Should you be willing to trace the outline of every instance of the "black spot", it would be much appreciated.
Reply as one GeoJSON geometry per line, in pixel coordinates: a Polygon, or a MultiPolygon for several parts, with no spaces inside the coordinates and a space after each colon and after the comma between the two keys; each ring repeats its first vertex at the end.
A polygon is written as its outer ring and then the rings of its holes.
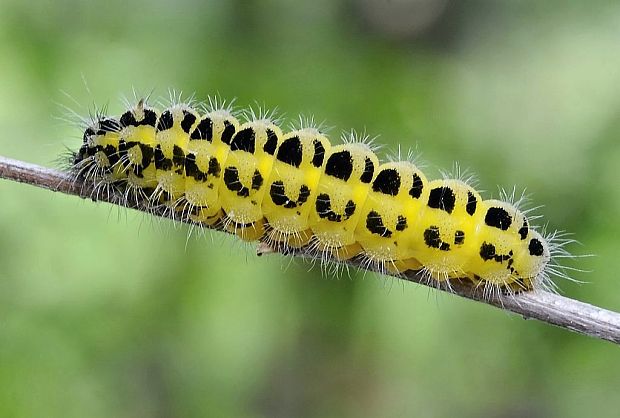
{"type": "Polygon", "coordinates": [[[202,119],[192,133],[190,137],[193,140],[206,140],[211,142],[213,137],[213,121],[207,117],[202,119]]]}
{"type": "Polygon", "coordinates": [[[157,145],[154,151],[154,158],[155,166],[157,170],[162,170],[167,171],[172,169],[172,159],[166,158],[164,155],[160,145],[157,145]]]}
{"type": "Polygon", "coordinates": [[[494,245],[483,241],[480,251],[480,255],[483,260],[487,261],[492,260],[498,263],[502,263],[509,260],[508,267],[509,269],[513,264],[512,260],[513,252],[511,251],[507,254],[502,255],[496,253],[496,249],[494,245]]]}
{"type": "Polygon", "coordinates": [[[188,134],[189,134],[192,127],[196,120],[196,115],[186,110],[183,110],[183,119],[181,122],[181,127],[184,132],[188,134]]]}
{"type": "Polygon", "coordinates": [[[391,237],[392,233],[383,223],[382,217],[378,212],[374,211],[370,211],[367,216],[366,221],[366,227],[371,233],[376,234],[382,237],[387,238],[391,237]]]}
{"type": "Polygon", "coordinates": [[[428,205],[429,207],[439,209],[451,214],[454,209],[456,198],[452,189],[444,186],[432,189],[429,196],[428,205]]]}
{"type": "Polygon", "coordinates": [[[145,109],[144,112],[144,119],[138,124],[145,125],[155,127],[157,119],[157,115],[155,111],[151,109],[145,109]]]}
{"type": "Polygon", "coordinates": [[[346,205],[345,208],[345,220],[351,217],[355,212],[356,208],[356,204],[351,200],[349,200],[346,205]]]}
{"type": "Polygon", "coordinates": [[[485,218],[485,224],[491,227],[494,227],[505,231],[509,228],[512,223],[512,218],[508,212],[505,209],[497,207],[490,207],[487,211],[485,218]]]}
{"type": "Polygon", "coordinates": [[[482,259],[486,261],[489,260],[493,260],[496,254],[496,250],[494,245],[486,242],[483,242],[483,243],[480,249],[480,255],[482,259]]]}
{"type": "Polygon", "coordinates": [[[164,131],[169,129],[172,128],[173,124],[174,123],[172,114],[170,110],[165,110],[160,116],[157,125],[157,131],[164,131]]]}
{"type": "Polygon", "coordinates": [[[470,191],[468,191],[468,200],[466,206],[466,211],[470,216],[474,216],[477,206],[477,199],[474,194],[470,191]]]}
{"type": "Polygon", "coordinates": [[[172,160],[175,166],[182,166],[184,165],[185,155],[184,150],[180,147],[178,145],[174,145],[173,148],[173,156],[172,160]]]}
{"type": "Polygon", "coordinates": [[[278,206],[282,206],[286,204],[289,200],[285,193],[285,189],[284,185],[282,181],[276,181],[271,184],[270,190],[270,196],[273,203],[278,206]]]}
{"type": "Polygon", "coordinates": [[[307,202],[311,192],[307,185],[301,185],[300,188],[298,200],[298,206],[300,206],[307,202]]]}
{"type": "Polygon", "coordinates": [[[261,174],[258,170],[255,170],[252,177],[252,183],[251,188],[254,190],[259,190],[263,183],[263,178],[261,174]]]}
{"type": "Polygon", "coordinates": [[[266,131],[268,139],[267,140],[263,147],[264,152],[265,152],[270,155],[274,155],[275,152],[278,144],[278,138],[276,134],[273,130],[269,129],[266,130],[266,131]]]}
{"type": "Polygon", "coordinates": [[[398,221],[397,219],[396,229],[397,231],[401,231],[405,230],[408,226],[406,217],[402,215],[398,215],[398,221]]]}
{"type": "Polygon", "coordinates": [[[532,238],[534,239],[531,239],[528,247],[530,255],[535,256],[542,256],[544,253],[544,248],[542,242],[538,239],[536,238],[532,238]]]}
{"type": "Polygon", "coordinates": [[[185,172],[186,176],[192,177],[197,181],[202,182],[206,181],[207,175],[200,170],[196,163],[196,156],[192,153],[188,153],[185,159],[185,172]]]}
{"type": "Polygon", "coordinates": [[[238,169],[234,167],[226,167],[224,173],[224,182],[228,189],[237,193],[237,195],[241,197],[245,197],[249,196],[249,189],[242,184],[239,177],[238,169]]]}
{"type": "Polygon", "coordinates": [[[353,167],[353,162],[351,154],[349,151],[344,150],[339,152],[332,154],[328,159],[326,163],[325,170],[325,174],[347,181],[350,177],[352,173],[353,167]]]}
{"type": "Polygon", "coordinates": [[[419,175],[415,172],[413,175],[413,181],[411,189],[409,191],[409,195],[414,198],[418,199],[421,195],[424,187],[423,182],[419,175]]]}
{"type": "Polygon", "coordinates": [[[521,240],[525,240],[528,234],[529,230],[527,219],[524,219],[522,227],[520,228],[518,232],[520,236],[521,240]]]}
{"type": "Polygon", "coordinates": [[[230,121],[226,120],[224,120],[224,129],[222,133],[221,138],[222,142],[228,145],[230,145],[231,141],[232,138],[235,133],[235,127],[230,121]]]}
{"type": "Polygon", "coordinates": [[[136,126],[138,126],[138,122],[136,120],[134,115],[132,111],[127,111],[121,116],[120,121],[121,127],[136,126]]]}
{"type": "Polygon", "coordinates": [[[440,231],[439,227],[435,226],[431,226],[425,230],[423,234],[426,245],[432,248],[436,248],[441,250],[446,251],[450,250],[450,246],[448,243],[442,242],[440,235],[440,231]]]}
{"type": "Polygon", "coordinates": [[[231,151],[241,150],[253,154],[255,151],[255,132],[253,128],[249,127],[242,130],[236,133],[232,139],[230,146],[231,146],[231,151]]]}
{"type": "Polygon", "coordinates": [[[461,245],[464,243],[465,239],[465,235],[464,231],[458,230],[455,233],[454,244],[457,245],[461,245]]]}
{"type": "Polygon", "coordinates": [[[374,173],[374,164],[370,158],[366,156],[365,160],[365,164],[364,171],[360,177],[360,180],[364,183],[369,183],[372,181],[374,173]]]}
{"type": "Polygon", "coordinates": [[[384,169],[379,172],[373,182],[372,187],[373,191],[389,195],[395,196],[398,194],[401,182],[400,175],[396,169],[390,168],[392,169],[384,169]]]}
{"type": "Polygon", "coordinates": [[[209,161],[207,174],[215,176],[213,177],[219,178],[221,171],[221,167],[216,157],[211,157],[209,161]]]}
{"type": "Polygon", "coordinates": [[[314,139],[313,141],[314,151],[314,155],[312,160],[312,164],[319,169],[322,165],[324,160],[325,153],[325,149],[322,143],[318,139],[314,139]]]}
{"type": "Polygon", "coordinates": [[[318,195],[315,204],[315,208],[319,217],[323,219],[327,219],[333,222],[340,222],[342,218],[341,215],[335,213],[331,208],[331,200],[329,195],[323,193],[318,195]]]}
{"type": "Polygon", "coordinates": [[[141,143],[137,143],[137,144],[140,148],[142,156],[141,167],[144,168],[148,167],[153,160],[154,152],[153,148],[151,146],[141,143]]]}
{"type": "Polygon", "coordinates": [[[299,136],[296,136],[285,139],[278,148],[277,155],[277,159],[281,161],[294,167],[299,167],[301,164],[303,155],[302,152],[303,151],[301,142],[299,136]]]}

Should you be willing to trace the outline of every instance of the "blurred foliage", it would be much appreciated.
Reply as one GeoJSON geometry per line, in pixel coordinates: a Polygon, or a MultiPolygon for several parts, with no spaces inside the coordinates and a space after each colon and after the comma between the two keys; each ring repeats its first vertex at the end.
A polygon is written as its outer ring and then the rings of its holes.
{"type": "MultiPolygon", "coordinates": [[[[444,417],[549,417],[616,416],[620,405],[620,360],[617,347],[418,286],[355,271],[341,277],[322,277],[318,268],[277,256],[255,259],[251,248],[220,234],[187,238],[187,229],[135,213],[3,181],[0,190],[0,417],[162,417],[166,416],[279,417],[444,417]]],[[[591,273],[572,273],[583,285],[562,281],[558,284],[566,295],[620,311],[620,288],[614,279],[618,270],[620,129],[620,5],[617,1],[368,0],[262,1],[123,1],[0,1],[0,154],[50,166],[65,147],[76,148],[82,133],[64,119],[63,104],[82,114],[105,104],[113,114],[122,111],[120,96],[138,92],[166,98],[169,87],[202,97],[218,93],[243,108],[256,102],[278,108],[293,121],[299,113],[327,121],[334,139],[351,127],[379,138],[387,153],[410,148],[421,154],[431,178],[457,161],[477,175],[486,197],[499,195],[497,185],[527,191],[549,229],[570,230],[582,244],[572,246],[573,253],[596,255],[570,263],[591,273]]]]}

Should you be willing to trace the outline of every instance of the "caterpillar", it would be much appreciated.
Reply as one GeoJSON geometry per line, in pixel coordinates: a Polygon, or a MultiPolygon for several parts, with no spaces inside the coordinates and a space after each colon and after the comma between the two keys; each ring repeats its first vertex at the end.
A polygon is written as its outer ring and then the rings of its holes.
{"type": "Polygon", "coordinates": [[[70,170],[75,179],[94,182],[96,193],[114,192],[146,203],[149,208],[164,208],[175,218],[201,225],[213,226],[235,234],[245,241],[260,241],[283,252],[305,249],[325,260],[347,261],[356,258],[385,272],[398,275],[409,270],[417,270],[438,283],[447,283],[457,278],[491,290],[514,292],[550,285],[550,274],[557,272],[552,260],[562,250],[553,234],[545,236],[530,224],[519,203],[505,193],[500,200],[483,198],[467,180],[452,178],[428,179],[419,167],[407,159],[380,162],[371,144],[351,134],[341,144],[333,144],[322,130],[312,123],[303,123],[289,131],[284,131],[274,114],[249,112],[241,117],[228,106],[215,100],[200,108],[189,103],[174,101],[160,110],[141,99],[118,117],[98,113],[86,123],[81,147],[71,155],[70,170]]]}

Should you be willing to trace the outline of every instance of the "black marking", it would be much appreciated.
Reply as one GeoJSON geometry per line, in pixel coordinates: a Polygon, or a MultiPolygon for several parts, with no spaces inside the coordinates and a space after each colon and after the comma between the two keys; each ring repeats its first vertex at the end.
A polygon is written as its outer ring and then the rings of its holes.
{"type": "Polygon", "coordinates": [[[227,187],[230,191],[236,192],[237,195],[241,197],[245,197],[249,196],[249,189],[242,184],[239,177],[238,169],[234,167],[226,167],[224,171],[224,182],[227,187]]]}
{"type": "Polygon", "coordinates": [[[337,222],[346,221],[355,211],[356,206],[354,202],[350,200],[347,202],[344,215],[338,214],[332,210],[331,205],[331,200],[328,194],[323,193],[318,195],[315,203],[315,207],[318,214],[320,218],[330,220],[328,221],[337,222]]]}
{"type": "Polygon", "coordinates": [[[535,256],[542,256],[544,253],[544,248],[542,243],[539,239],[535,238],[534,238],[530,240],[528,248],[529,250],[530,255],[535,256]]]}
{"type": "Polygon", "coordinates": [[[289,200],[285,193],[285,189],[284,185],[282,181],[276,181],[271,184],[270,190],[270,196],[273,203],[278,206],[282,206],[286,204],[289,200]]]}
{"type": "Polygon", "coordinates": [[[142,125],[155,127],[157,120],[157,115],[155,111],[151,109],[145,109],[144,112],[144,116],[143,120],[138,123],[142,125]]]}
{"type": "Polygon", "coordinates": [[[529,230],[527,219],[524,219],[522,226],[519,230],[518,232],[520,236],[521,240],[525,240],[528,234],[529,230]]]}
{"type": "Polygon", "coordinates": [[[155,166],[157,170],[162,170],[167,171],[172,169],[173,164],[171,159],[165,157],[162,150],[160,145],[157,145],[154,151],[154,158],[155,166]]]}
{"type": "Polygon", "coordinates": [[[185,172],[186,176],[192,177],[199,182],[205,182],[207,179],[207,175],[200,170],[196,163],[196,155],[192,153],[188,153],[185,159],[185,172]]]}
{"type": "Polygon", "coordinates": [[[178,145],[174,145],[173,148],[173,156],[172,160],[174,165],[178,166],[182,166],[184,165],[185,155],[184,150],[180,147],[178,145]]]}
{"type": "Polygon", "coordinates": [[[273,130],[269,129],[266,130],[267,136],[267,140],[263,147],[263,149],[266,153],[270,155],[274,155],[276,151],[276,149],[278,145],[278,138],[276,134],[273,130]]]}
{"type": "Polygon", "coordinates": [[[465,235],[464,231],[458,230],[455,233],[454,244],[456,245],[460,245],[464,244],[465,240],[465,235]]]}
{"type": "Polygon", "coordinates": [[[251,188],[254,190],[259,190],[263,183],[263,178],[261,174],[258,170],[255,170],[252,177],[252,183],[251,188]]]}
{"type": "Polygon", "coordinates": [[[450,251],[450,244],[446,243],[441,240],[439,227],[435,226],[431,226],[425,230],[423,234],[426,245],[432,248],[436,248],[442,251],[450,251]]]}
{"type": "Polygon", "coordinates": [[[382,237],[387,238],[391,237],[392,233],[384,224],[381,216],[378,212],[374,211],[370,211],[367,216],[366,221],[366,226],[367,230],[374,234],[378,235],[382,237]]]}
{"type": "Polygon", "coordinates": [[[345,208],[345,220],[351,217],[355,212],[356,208],[356,203],[351,200],[349,200],[346,205],[345,208]]]}
{"type": "Polygon", "coordinates": [[[325,149],[322,143],[318,139],[314,139],[313,141],[314,151],[314,155],[312,160],[312,164],[319,169],[322,165],[324,160],[325,153],[325,149]]]}
{"type": "Polygon", "coordinates": [[[172,114],[170,110],[165,110],[160,116],[157,125],[157,131],[164,131],[169,129],[172,128],[174,122],[172,114]]]}
{"type": "Polygon", "coordinates": [[[290,199],[286,194],[284,185],[282,181],[275,181],[270,188],[270,195],[272,200],[274,204],[288,208],[295,208],[304,204],[308,199],[310,195],[310,189],[305,185],[300,186],[299,195],[297,201],[290,199]]]}
{"type": "Polygon", "coordinates": [[[453,191],[450,187],[444,186],[432,189],[429,196],[428,205],[429,207],[439,209],[444,211],[450,214],[454,210],[456,198],[453,191]]]}
{"type": "Polygon", "coordinates": [[[222,142],[228,145],[230,145],[232,138],[235,133],[236,128],[235,128],[234,124],[227,120],[224,120],[224,129],[222,133],[221,138],[222,142]]]}
{"type": "Polygon", "coordinates": [[[400,175],[396,169],[391,168],[389,169],[384,169],[379,172],[373,182],[372,187],[373,191],[389,195],[395,196],[398,194],[401,182],[400,175]]]}
{"type": "Polygon", "coordinates": [[[255,132],[253,128],[249,127],[236,133],[232,139],[230,146],[232,151],[241,150],[249,153],[254,154],[255,150],[255,132]]]}
{"type": "Polygon", "coordinates": [[[397,231],[401,231],[405,230],[408,226],[406,217],[402,215],[398,215],[398,221],[397,219],[396,229],[397,231]]]}
{"type": "Polygon", "coordinates": [[[416,173],[414,173],[413,176],[413,180],[411,189],[409,191],[409,195],[414,198],[416,198],[416,199],[420,197],[423,191],[424,185],[423,186],[423,181],[420,176],[416,173]]]}
{"type": "Polygon", "coordinates": [[[121,127],[135,126],[139,126],[132,111],[127,111],[122,115],[120,119],[120,123],[121,127]]]}
{"type": "Polygon", "coordinates": [[[189,139],[196,140],[206,140],[211,142],[213,138],[213,123],[211,119],[205,116],[199,123],[192,133],[189,139]]]}
{"type": "Polygon", "coordinates": [[[337,152],[331,155],[328,159],[326,163],[325,170],[325,174],[347,181],[350,177],[352,173],[353,169],[353,160],[350,152],[346,150],[342,150],[344,151],[337,152]]]}
{"type": "Polygon", "coordinates": [[[303,150],[300,138],[298,136],[294,136],[284,140],[280,145],[278,149],[276,158],[280,161],[290,165],[298,168],[301,164],[303,156],[303,150]]]}
{"type": "Polygon", "coordinates": [[[219,162],[216,157],[211,157],[209,160],[208,169],[207,174],[215,176],[213,177],[219,178],[221,173],[221,167],[219,162]]]}
{"type": "Polygon", "coordinates": [[[372,181],[374,173],[374,164],[370,158],[366,156],[365,161],[364,171],[360,177],[361,182],[365,183],[369,183],[372,181]]]}
{"type": "Polygon", "coordinates": [[[486,242],[483,242],[480,249],[480,254],[481,258],[485,261],[489,261],[491,260],[501,264],[505,261],[509,261],[508,267],[511,267],[512,263],[508,260],[512,260],[513,252],[511,251],[507,254],[497,254],[496,249],[494,245],[486,242]]]}
{"type": "Polygon", "coordinates": [[[485,218],[485,224],[491,227],[497,228],[505,231],[509,228],[512,223],[512,218],[508,212],[504,209],[499,207],[490,207],[487,211],[485,218]]]}
{"type": "Polygon", "coordinates": [[[196,115],[186,110],[183,110],[183,119],[181,122],[181,127],[184,132],[188,134],[189,134],[191,129],[197,118],[196,115]]]}
{"type": "Polygon", "coordinates": [[[466,211],[471,217],[475,214],[477,206],[477,199],[475,195],[470,191],[468,191],[468,200],[466,206],[466,211]]]}
{"type": "Polygon", "coordinates": [[[308,199],[311,193],[311,192],[307,185],[301,185],[300,188],[299,195],[297,203],[299,207],[300,206],[307,202],[308,199]]]}

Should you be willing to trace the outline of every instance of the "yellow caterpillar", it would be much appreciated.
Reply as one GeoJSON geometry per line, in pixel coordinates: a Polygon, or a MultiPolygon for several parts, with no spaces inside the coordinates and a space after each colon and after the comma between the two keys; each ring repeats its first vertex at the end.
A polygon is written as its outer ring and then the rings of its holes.
{"type": "Polygon", "coordinates": [[[114,187],[119,192],[132,194],[152,207],[166,206],[175,215],[200,224],[219,225],[247,241],[261,240],[280,250],[304,248],[331,259],[346,260],[355,257],[395,274],[409,270],[422,270],[431,278],[441,282],[456,278],[466,278],[479,285],[512,291],[532,289],[546,282],[553,244],[530,226],[524,214],[513,203],[497,200],[483,200],[478,192],[464,181],[456,179],[429,180],[419,168],[409,161],[380,162],[370,145],[352,140],[333,145],[319,129],[310,126],[284,133],[273,118],[261,115],[249,117],[242,124],[226,107],[214,105],[201,114],[187,104],[175,104],[161,111],[150,107],[141,100],[118,118],[100,115],[85,129],[82,147],[73,155],[72,168],[75,176],[95,183],[99,190],[114,187]]]}

